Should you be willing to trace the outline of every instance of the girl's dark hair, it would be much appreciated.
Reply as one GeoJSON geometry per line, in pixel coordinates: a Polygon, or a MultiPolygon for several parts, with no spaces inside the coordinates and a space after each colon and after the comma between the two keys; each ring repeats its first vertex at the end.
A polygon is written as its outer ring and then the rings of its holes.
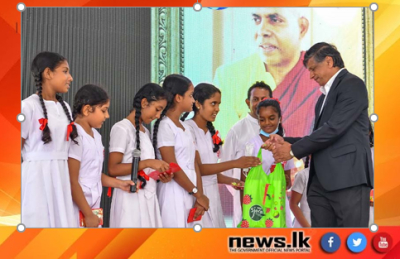
{"type": "MultiPolygon", "coordinates": [[[[215,93],[220,93],[221,95],[221,91],[218,88],[211,84],[205,83],[200,83],[194,88],[194,92],[193,96],[196,101],[203,105],[205,101],[206,100],[211,98],[215,93]]],[[[210,132],[212,137],[215,133],[215,129],[212,123],[213,122],[208,121],[207,123],[207,127],[210,132]]],[[[213,151],[214,153],[218,152],[219,149],[222,144],[222,141],[219,145],[215,144],[214,145],[213,151]]],[[[191,112],[185,112],[181,118],[183,122],[189,114],[191,112]]],[[[199,111],[198,110],[194,102],[193,106],[193,110],[195,114],[199,111]]]]}
{"type": "Polygon", "coordinates": [[[82,113],[82,109],[85,105],[89,105],[92,107],[105,104],[109,101],[109,97],[106,91],[101,87],[96,85],[90,84],[86,84],[79,89],[75,95],[74,99],[74,103],[72,111],[74,120],[75,120],[78,114],[81,115],[82,113]]]}
{"type": "Polygon", "coordinates": [[[304,168],[308,168],[309,167],[310,157],[312,155],[308,155],[306,158],[304,165],[304,168]]]}
{"type": "MultiPolygon", "coordinates": [[[[43,73],[46,68],[48,68],[53,71],[64,61],[66,61],[66,58],[57,53],[49,52],[40,52],[33,60],[31,66],[31,73],[34,78],[39,98],[43,111],[45,118],[48,119],[47,111],[42,95],[42,91],[43,73]]],[[[47,124],[43,130],[42,137],[42,141],[46,144],[52,140],[50,130],[47,124]]],[[[73,121],[72,117],[61,96],[56,94],[56,99],[61,104],[66,115],[70,122],[73,121]]],[[[78,136],[76,126],[72,124],[72,131],[70,134],[71,139],[76,143],[75,138],[78,136]]]]}
{"type": "Polygon", "coordinates": [[[164,81],[162,86],[165,91],[167,99],[167,105],[161,114],[160,118],[155,122],[153,130],[153,145],[156,153],[157,147],[157,138],[158,128],[161,121],[165,115],[167,111],[175,105],[174,100],[176,95],[184,96],[187,91],[192,83],[188,78],[182,75],[176,74],[171,74],[166,77],[164,81]]]}
{"type": "MultiPolygon", "coordinates": [[[[141,110],[142,108],[141,103],[143,99],[146,99],[149,104],[155,101],[167,99],[165,91],[158,84],[152,83],[148,83],[141,87],[134,97],[133,106],[133,110],[135,110],[135,117],[136,139],[136,149],[140,150],[140,122],[139,120],[141,116],[141,110]]],[[[145,187],[147,182],[144,177],[138,175],[138,178],[141,182],[141,188],[145,187]]]]}
{"type": "MultiPolygon", "coordinates": [[[[265,99],[258,104],[256,112],[258,116],[261,108],[265,108],[271,106],[278,114],[279,119],[281,119],[281,121],[282,115],[281,110],[279,102],[275,99],[271,99],[265,99]]],[[[281,122],[278,126],[278,130],[277,134],[283,137],[284,135],[284,130],[282,125],[282,121],[281,122]]]]}

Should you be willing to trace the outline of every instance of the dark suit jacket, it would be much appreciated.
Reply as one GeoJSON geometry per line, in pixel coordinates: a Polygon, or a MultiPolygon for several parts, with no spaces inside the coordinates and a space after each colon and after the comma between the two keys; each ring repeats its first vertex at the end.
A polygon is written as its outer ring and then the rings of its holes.
{"type": "Polygon", "coordinates": [[[312,155],[310,167],[309,185],[315,173],[322,186],[328,191],[340,190],[349,187],[365,184],[373,188],[373,170],[369,140],[368,96],[366,87],[364,83],[361,79],[344,69],[338,75],[334,81],[329,92],[321,116],[320,111],[325,95],[321,95],[315,107],[315,118],[314,129],[311,135],[301,138],[285,138],[285,140],[292,144],[292,151],[296,158],[301,158],[310,154],[312,155]]]}

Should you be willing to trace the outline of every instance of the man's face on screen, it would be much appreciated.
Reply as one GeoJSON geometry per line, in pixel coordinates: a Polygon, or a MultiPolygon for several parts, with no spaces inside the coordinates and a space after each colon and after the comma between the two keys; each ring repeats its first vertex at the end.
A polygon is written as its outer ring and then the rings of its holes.
{"type": "Polygon", "coordinates": [[[307,23],[307,28],[304,32],[304,18],[300,18],[299,14],[289,8],[256,8],[253,14],[255,32],[254,36],[259,55],[265,64],[270,65],[280,65],[284,66],[286,63],[290,63],[296,56],[297,58],[300,51],[300,40],[304,35],[308,28],[308,20],[307,23]]]}

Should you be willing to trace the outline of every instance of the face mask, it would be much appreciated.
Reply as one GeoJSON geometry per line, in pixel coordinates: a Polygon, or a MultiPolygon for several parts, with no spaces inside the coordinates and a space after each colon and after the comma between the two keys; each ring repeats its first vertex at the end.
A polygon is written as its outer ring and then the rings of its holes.
{"type": "Polygon", "coordinates": [[[269,138],[271,134],[276,134],[278,132],[279,128],[279,123],[278,126],[276,129],[277,130],[275,130],[271,133],[267,133],[261,129],[260,130],[260,134],[261,134],[269,138]]]}

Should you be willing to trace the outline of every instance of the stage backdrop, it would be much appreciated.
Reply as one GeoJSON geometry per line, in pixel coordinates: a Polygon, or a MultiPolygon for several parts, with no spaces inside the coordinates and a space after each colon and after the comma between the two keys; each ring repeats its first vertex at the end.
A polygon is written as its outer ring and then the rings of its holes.
{"type": "MultiPolygon", "coordinates": [[[[281,100],[282,122],[287,136],[307,136],[312,130],[314,118],[314,109],[317,99],[321,94],[318,83],[309,78],[309,73],[302,63],[302,54],[317,42],[326,42],[334,44],[340,52],[344,60],[345,66],[349,71],[363,79],[367,85],[370,101],[369,112],[373,112],[372,51],[372,14],[369,8],[312,8],[308,7],[300,8],[230,8],[219,9],[204,8],[199,12],[193,12],[192,8],[153,8],[153,70],[152,79],[161,83],[168,73],[181,73],[191,79],[194,85],[203,82],[213,83],[222,90],[222,103],[214,127],[218,129],[224,139],[230,128],[239,120],[245,117],[249,110],[245,103],[248,88],[257,81],[263,81],[272,87],[274,97],[281,100]],[[289,72],[285,70],[286,63],[294,62],[289,72]],[[265,52],[260,49],[260,45],[267,45],[271,48],[265,52]],[[272,67],[278,68],[276,73],[270,73],[272,67]]],[[[232,198],[225,186],[220,186],[224,212],[228,226],[232,212],[232,198]]],[[[303,163],[295,163],[299,166],[293,173],[302,168],[303,163]]]]}

